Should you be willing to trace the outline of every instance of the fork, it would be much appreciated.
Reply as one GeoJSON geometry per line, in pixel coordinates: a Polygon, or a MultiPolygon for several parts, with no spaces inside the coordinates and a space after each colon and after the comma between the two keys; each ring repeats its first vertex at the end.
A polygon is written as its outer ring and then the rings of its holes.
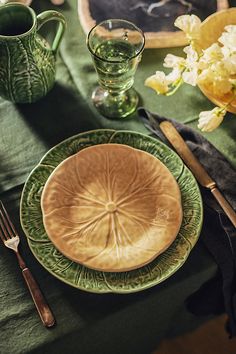
{"type": "Polygon", "coordinates": [[[22,272],[22,274],[29,290],[37,310],[40,317],[45,327],[52,327],[55,323],[55,319],[40,289],[28,267],[26,265],[22,257],[19,252],[18,247],[20,239],[14,226],[10,219],[10,218],[3,204],[0,199],[0,237],[6,247],[14,251],[17,257],[19,266],[22,272]]]}

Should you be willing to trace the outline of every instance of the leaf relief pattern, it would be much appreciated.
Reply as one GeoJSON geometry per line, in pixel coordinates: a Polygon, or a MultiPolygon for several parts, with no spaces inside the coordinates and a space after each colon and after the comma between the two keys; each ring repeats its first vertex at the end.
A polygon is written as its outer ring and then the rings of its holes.
{"type": "Polygon", "coordinates": [[[176,180],[163,163],[149,153],[121,144],[102,144],[86,148],[66,159],[56,168],[47,181],[42,194],[41,204],[43,215],[44,226],[48,236],[59,251],[72,260],[90,268],[110,272],[116,272],[134,269],[148,263],[169,247],[176,237],[180,228],[182,219],[181,194],[176,180]]]}

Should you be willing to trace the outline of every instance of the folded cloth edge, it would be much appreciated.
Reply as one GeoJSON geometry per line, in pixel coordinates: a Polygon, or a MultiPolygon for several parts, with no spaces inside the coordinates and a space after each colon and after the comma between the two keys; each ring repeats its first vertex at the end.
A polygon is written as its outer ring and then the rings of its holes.
{"type": "MultiPolygon", "coordinates": [[[[225,310],[229,318],[229,332],[231,337],[236,336],[236,255],[236,230],[227,218],[210,193],[205,188],[201,188],[203,202],[206,207],[204,211],[210,215],[209,220],[206,217],[203,225],[202,240],[209,251],[213,256],[217,264],[222,275],[222,291],[224,299],[225,310]],[[213,226],[215,222],[215,218],[219,218],[217,233],[213,226]]],[[[230,202],[234,209],[236,209],[236,171],[222,154],[208,141],[202,135],[186,125],[169,118],[163,117],[149,111],[143,107],[139,107],[137,111],[139,117],[150,132],[155,135],[166,144],[170,146],[163,134],[159,128],[159,123],[165,120],[171,121],[182,136],[188,146],[199,160],[217,184],[226,197],[230,202]]]]}

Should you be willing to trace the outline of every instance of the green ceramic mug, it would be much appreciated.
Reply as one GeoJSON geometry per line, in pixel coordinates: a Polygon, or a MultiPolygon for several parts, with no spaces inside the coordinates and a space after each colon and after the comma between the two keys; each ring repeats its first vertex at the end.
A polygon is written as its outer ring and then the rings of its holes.
{"type": "Polygon", "coordinates": [[[5,5],[0,6],[0,96],[8,100],[18,103],[30,103],[35,101],[46,95],[48,91],[52,88],[55,81],[55,63],[57,50],[61,41],[66,25],[64,16],[57,11],[51,10],[43,12],[37,16],[32,8],[19,3],[8,3],[5,5]],[[53,42],[51,46],[38,32],[42,25],[51,20],[57,20],[59,24],[53,42]]]}

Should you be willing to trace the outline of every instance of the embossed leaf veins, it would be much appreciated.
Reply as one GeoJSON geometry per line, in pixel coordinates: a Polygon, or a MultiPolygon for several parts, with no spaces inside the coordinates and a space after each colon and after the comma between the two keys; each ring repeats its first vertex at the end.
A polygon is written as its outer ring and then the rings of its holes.
{"type": "Polygon", "coordinates": [[[121,144],[102,144],[87,148],[63,161],[54,171],[49,178],[44,188],[41,202],[44,226],[49,237],[56,247],[67,257],[90,268],[109,272],[114,271],[118,272],[138,268],[149,262],[166,249],[174,240],[180,228],[182,217],[181,197],[178,185],[171,173],[158,159],[147,153],[121,144]]]}

